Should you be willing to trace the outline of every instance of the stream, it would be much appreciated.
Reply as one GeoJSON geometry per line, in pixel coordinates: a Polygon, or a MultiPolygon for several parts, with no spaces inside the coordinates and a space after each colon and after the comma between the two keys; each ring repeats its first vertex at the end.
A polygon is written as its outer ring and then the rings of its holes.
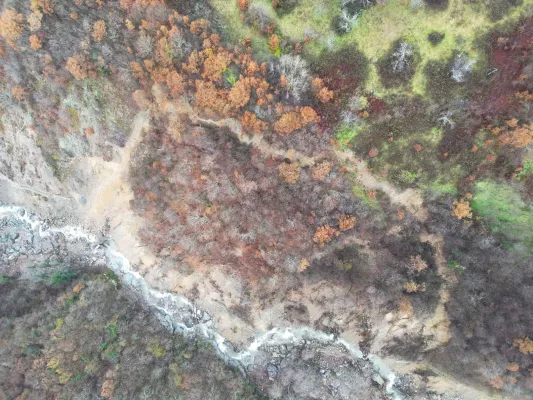
{"type": "Polygon", "coordinates": [[[256,362],[262,362],[275,356],[276,349],[282,346],[313,348],[332,346],[341,348],[349,354],[353,360],[358,360],[369,364],[373,370],[373,380],[383,385],[384,391],[390,400],[399,400],[405,398],[395,386],[396,374],[377,356],[364,354],[357,346],[333,335],[316,330],[310,327],[274,328],[266,332],[256,334],[255,340],[244,350],[236,350],[233,345],[217,332],[212,316],[184,297],[152,288],[140,274],[134,270],[126,257],[118,251],[112,240],[87,231],[80,227],[66,225],[61,227],[52,226],[48,220],[44,220],[20,207],[0,205],[0,222],[4,221],[4,225],[0,225],[0,234],[7,221],[16,221],[37,236],[38,240],[55,235],[70,243],[83,242],[95,254],[104,254],[106,266],[117,275],[124,286],[130,289],[157,316],[159,320],[170,332],[192,338],[198,338],[208,341],[215,349],[219,357],[245,375],[255,367],[256,362]]]}

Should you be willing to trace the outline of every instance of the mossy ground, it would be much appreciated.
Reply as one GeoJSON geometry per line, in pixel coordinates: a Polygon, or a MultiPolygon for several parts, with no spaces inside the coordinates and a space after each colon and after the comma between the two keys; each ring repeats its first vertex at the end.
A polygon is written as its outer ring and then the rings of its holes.
{"type": "MultiPolygon", "coordinates": [[[[518,20],[533,0],[527,0],[516,6],[506,7],[501,19],[497,23],[491,16],[491,10],[488,6],[459,0],[451,0],[445,9],[434,9],[427,7],[413,8],[410,1],[402,0],[391,0],[382,5],[376,5],[363,10],[353,31],[341,36],[335,33],[332,21],[340,12],[340,1],[303,0],[290,12],[279,16],[272,8],[270,0],[251,0],[250,5],[262,3],[271,11],[269,15],[275,23],[280,34],[289,40],[302,42],[311,35],[314,39],[305,47],[309,56],[318,57],[326,53],[355,46],[371,61],[370,73],[365,85],[365,90],[371,90],[379,96],[401,93],[426,94],[426,77],[424,72],[428,61],[433,60],[446,61],[456,52],[463,52],[478,62],[478,68],[483,68],[485,56],[482,48],[477,48],[476,43],[477,38],[494,28],[496,24],[508,24],[518,20]],[[386,55],[391,45],[401,38],[417,46],[422,62],[417,66],[411,86],[399,88],[386,88],[382,85],[377,68],[377,62],[386,55]],[[444,34],[441,42],[436,45],[432,44],[428,37],[433,32],[444,34]]],[[[259,53],[267,51],[267,40],[261,33],[246,25],[236,1],[218,0],[210,0],[211,5],[219,12],[224,21],[226,30],[231,37],[237,39],[251,38],[255,50],[259,53]]]]}
{"type": "Polygon", "coordinates": [[[492,181],[481,181],[476,184],[474,197],[472,203],[472,209],[481,222],[485,225],[492,231],[503,235],[510,240],[509,246],[518,246],[519,250],[530,252],[533,245],[533,206],[524,202],[517,188],[504,183],[499,183],[492,181]]]}

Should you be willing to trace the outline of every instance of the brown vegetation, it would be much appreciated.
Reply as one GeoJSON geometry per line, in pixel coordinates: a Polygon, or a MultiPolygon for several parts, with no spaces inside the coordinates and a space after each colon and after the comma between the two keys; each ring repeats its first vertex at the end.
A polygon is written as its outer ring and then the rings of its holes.
{"type": "Polygon", "coordinates": [[[533,143],[533,124],[518,127],[514,124],[509,126],[515,127],[515,129],[504,133],[499,136],[499,144],[503,146],[511,146],[515,148],[523,148],[533,143]]]}
{"type": "Polygon", "coordinates": [[[40,39],[35,35],[31,35],[29,38],[30,43],[30,47],[34,50],[38,50],[42,48],[42,43],[40,39]]]}
{"type": "Polygon", "coordinates": [[[228,98],[231,104],[234,108],[239,109],[245,107],[249,103],[250,99],[251,91],[251,87],[249,79],[241,77],[230,90],[228,98]]]}
{"type": "Polygon", "coordinates": [[[461,198],[458,202],[457,200],[453,202],[452,213],[457,219],[461,220],[466,218],[471,219],[472,217],[472,210],[469,202],[461,198]]]}
{"type": "Polygon", "coordinates": [[[333,163],[327,160],[318,163],[313,166],[312,170],[312,174],[313,178],[321,181],[325,179],[329,174],[333,166],[333,163]]]}
{"type": "Polygon", "coordinates": [[[294,161],[293,163],[283,162],[278,167],[279,174],[282,179],[286,182],[291,184],[295,184],[299,180],[300,176],[300,165],[294,161]]]}
{"type": "Polygon", "coordinates": [[[249,1],[247,0],[237,0],[238,6],[241,11],[246,11],[248,9],[249,5],[249,1]]]}
{"type": "Polygon", "coordinates": [[[103,20],[99,20],[94,23],[92,36],[95,41],[98,42],[102,41],[102,40],[106,34],[106,25],[104,21],[103,20]]]}
{"type": "Polygon", "coordinates": [[[67,60],[66,67],[69,72],[74,76],[74,78],[78,80],[88,78],[88,69],[85,60],[80,56],[72,56],[67,60]]]}
{"type": "Polygon", "coordinates": [[[272,52],[274,52],[279,48],[280,40],[278,35],[274,34],[272,34],[269,39],[269,47],[272,52]]]}
{"type": "Polygon", "coordinates": [[[17,13],[14,9],[11,8],[4,10],[0,16],[0,35],[5,38],[9,40],[15,40],[19,38],[22,33],[24,29],[24,18],[23,14],[17,13]]]}
{"type": "Polygon", "coordinates": [[[282,115],[278,121],[274,124],[274,129],[278,134],[283,135],[288,135],[296,130],[300,129],[304,127],[309,124],[318,122],[320,119],[316,112],[310,107],[304,107],[298,112],[289,112],[282,115]]]}
{"type": "Polygon", "coordinates": [[[353,229],[355,227],[356,219],[354,216],[348,215],[341,215],[338,220],[338,224],[340,231],[345,231],[353,229]]]}
{"type": "Polygon", "coordinates": [[[315,233],[313,240],[316,243],[320,245],[324,245],[324,244],[329,242],[335,237],[339,235],[339,232],[333,228],[328,225],[326,225],[318,228],[315,233]]]}
{"type": "Polygon", "coordinates": [[[518,347],[519,351],[523,354],[533,354],[533,340],[532,340],[528,337],[523,337],[521,338],[516,339],[512,342],[514,347],[518,347]]]}

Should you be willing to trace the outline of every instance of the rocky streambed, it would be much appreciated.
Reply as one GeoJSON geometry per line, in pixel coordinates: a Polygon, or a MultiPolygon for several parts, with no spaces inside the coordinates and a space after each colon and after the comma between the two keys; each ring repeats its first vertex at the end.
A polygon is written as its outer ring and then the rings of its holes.
{"type": "Polygon", "coordinates": [[[130,264],[126,257],[119,252],[111,239],[100,234],[87,231],[80,227],[60,226],[18,207],[5,205],[0,207],[0,271],[3,275],[20,279],[38,280],[40,271],[44,267],[60,271],[68,266],[83,265],[95,268],[110,268],[145,307],[151,310],[170,333],[209,342],[224,361],[249,377],[269,398],[280,398],[339,399],[369,399],[437,398],[428,393],[418,377],[411,375],[397,375],[377,356],[363,353],[358,347],[334,335],[306,327],[295,327],[273,328],[265,332],[257,332],[254,340],[248,347],[236,348],[218,332],[212,316],[184,297],[151,288],[145,280],[130,264]]]}

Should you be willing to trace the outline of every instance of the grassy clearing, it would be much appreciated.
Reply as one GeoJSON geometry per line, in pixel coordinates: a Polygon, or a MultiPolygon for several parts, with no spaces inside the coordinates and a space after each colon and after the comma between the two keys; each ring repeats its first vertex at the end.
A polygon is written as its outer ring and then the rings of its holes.
{"type": "Polygon", "coordinates": [[[488,181],[481,181],[476,184],[475,189],[475,194],[471,206],[476,216],[494,232],[502,234],[514,242],[520,243],[530,251],[533,244],[533,209],[533,205],[525,203],[516,189],[509,185],[488,181]]]}
{"type": "MultiPolygon", "coordinates": [[[[295,41],[303,41],[309,33],[316,37],[306,48],[308,55],[317,57],[324,53],[357,45],[360,51],[372,62],[369,76],[366,82],[366,90],[372,90],[379,96],[403,93],[409,93],[425,95],[426,81],[424,70],[427,60],[445,60],[451,57],[454,51],[465,52],[469,57],[478,60],[482,66],[485,56],[480,49],[475,48],[476,39],[494,27],[496,23],[490,20],[485,6],[460,0],[451,0],[447,9],[442,11],[425,8],[413,9],[409,0],[390,0],[383,6],[377,5],[364,10],[358,21],[357,26],[349,33],[342,36],[336,35],[332,27],[332,20],[339,14],[340,6],[339,0],[328,1],[318,0],[304,0],[290,13],[280,16],[275,13],[269,0],[251,0],[249,5],[262,3],[266,5],[282,36],[295,41]],[[411,85],[401,89],[395,88],[387,89],[381,84],[376,64],[387,52],[392,44],[399,39],[403,39],[417,46],[422,61],[417,68],[411,85]],[[427,38],[432,31],[444,34],[442,41],[434,46],[427,38]]],[[[210,0],[211,4],[222,15],[228,35],[234,39],[252,38],[253,47],[259,54],[265,52],[267,48],[266,38],[259,32],[247,26],[241,18],[241,13],[235,0],[210,0]]],[[[498,22],[505,24],[518,20],[532,0],[525,0],[520,7],[512,8],[505,18],[498,22]]]]}

